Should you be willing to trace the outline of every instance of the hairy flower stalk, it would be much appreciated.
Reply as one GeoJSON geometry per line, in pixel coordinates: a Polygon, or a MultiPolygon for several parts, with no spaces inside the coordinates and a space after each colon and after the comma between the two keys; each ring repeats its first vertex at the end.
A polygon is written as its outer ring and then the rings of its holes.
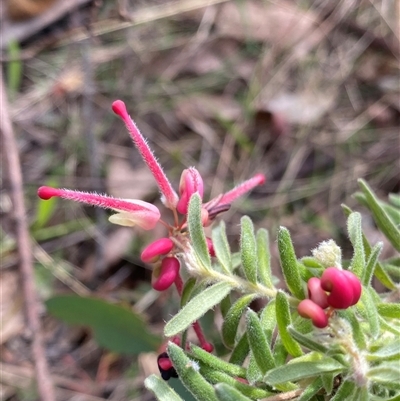
{"type": "MultiPolygon", "coordinates": [[[[190,241],[187,231],[187,215],[189,202],[192,195],[198,193],[202,199],[204,190],[203,180],[199,172],[193,167],[186,169],[182,172],[179,188],[179,196],[168,179],[145,139],[128,113],[124,102],[117,100],[112,105],[113,110],[124,122],[136,147],[152,174],[161,192],[161,201],[173,214],[173,225],[161,220],[160,210],[154,205],[141,200],[119,199],[104,195],[64,189],[53,188],[44,186],[38,189],[38,195],[42,200],[47,200],[53,197],[58,197],[112,210],[117,212],[108,218],[112,223],[124,226],[138,226],[146,230],[152,230],[158,222],[167,227],[168,235],[149,244],[143,251],[141,255],[142,262],[153,263],[152,285],[154,289],[161,291],[168,290],[174,283],[181,296],[183,284],[180,274],[181,263],[178,255],[183,253],[190,241]]],[[[202,223],[204,227],[210,225],[218,214],[228,210],[233,201],[265,182],[265,177],[261,174],[257,174],[228,192],[217,197],[202,205],[202,223]]],[[[163,356],[159,358],[160,371],[167,372],[162,376],[166,378],[174,377],[173,368],[164,352],[163,356]]],[[[195,322],[193,326],[202,348],[210,352],[214,347],[205,340],[199,323],[195,322]]],[[[208,248],[211,256],[215,256],[212,241],[207,239],[208,248]]]]}

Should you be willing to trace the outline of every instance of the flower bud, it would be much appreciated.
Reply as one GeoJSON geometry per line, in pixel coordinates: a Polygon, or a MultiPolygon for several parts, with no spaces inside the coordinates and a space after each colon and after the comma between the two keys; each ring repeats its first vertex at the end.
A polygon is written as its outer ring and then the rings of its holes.
{"type": "Polygon", "coordinates": [[[195,192],[199,193],[200,197],[203,198],[203,192],[204,188],[203,184],[203,180],[200,174],[193,166],[188,169],[183,170],[180,181],[179,190],[180,199],[179,200],[176,208],[178,212],[185,215],[187,214],[188,206],[191,197],[195,192]]]}
{"type": "Polygon", "coordinates": [[[350,305],[351,306],[355,305],[359,300],[361,296],[362,288],[361,283],[358,277],[353,273],[347,270],[342,270],[342,275],[343,273],[346,277],[349,283],[351,284],[353,292],[353,297],[352,301],[350,305]]]}
{"type": "Polygon", "coordinates": [[[173,241],[169,238],[162,238],[153,242],[147,246],[142,252],[141,256],[141,260],[146,263],[153,263],[157,261],[161,255],[165,255],[169,253],[173,249],[174,245],[173,241]]]}
{"type": "Polygon", "coordinates": [[[330,293],[327,298],[327,300],[330,306],[337,309],[345,309],[352,305],[353,300],[354,296],[353,284],[352,283],[343,272],[344,271],[333,267],[328,267],[323,273],[321,277],[321,288],[330,293]]]}
{"type": "Polygon", "coordinates": [[[323,309],[326,309],[329,305],[327,298],[328,297],[326,293],[321,287],[321,283],[320,279],[316,277],[312,277],[312,278],[308,280],[307,284],[308,290],[308,298],[318,305],[323,309]]]}
{"type": "Polygon", "coordinates": [[[210,353],[214,350],[214,346],[210,343],[206,342],[202,344],[202,349],[209,353],[210,353]]]}
{"type": "Polygon", "coordinates": [[[325,328],[328,324],[328,318],[323,309],[318,305],[309,299],[305,299],[300,302],[297,308],[299,315],[305,318],[311,319],[314,326],[320,328],[325,328]]]}
{"type": "Polygon", "coordinates": [[[331,240],[321,242],[318,247],[312,250],[312,253],[315,259],[325,267],[334,266],[340,267],[342,258],[341,249],[335,242],[332,238],[331,240]]]}
{"type": "Polygon", "coordinates": [[[173,257],[165,257],[162,261],[160,266],[156,267],[153,271],[152,280],[152,286],[155,290],[159,291],[163,291],[169,288],[174,282],[178,274],[179,274],[180,264],[177,258],[173,257]]]}
{"type": "Polygon", "coordinates": [[[157,361],[159,370],[161,375],[164,380],[168,380],[172,377],[177,379],[178,376],[167,353],[163,352],[158,356],[157,361]]]}

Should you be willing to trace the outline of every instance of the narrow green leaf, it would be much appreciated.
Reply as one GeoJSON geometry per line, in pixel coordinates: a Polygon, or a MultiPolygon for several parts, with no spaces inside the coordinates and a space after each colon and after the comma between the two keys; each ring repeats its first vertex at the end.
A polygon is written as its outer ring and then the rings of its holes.
{"type": "Polygon", "coordinates": [[[246,358],[249,353],[250,349],[247,336],[247,333],[244,333],[237,343],[232,351],[229,361],[231,363],[239,365],[242,365],[246,358]]]}
{"type": "Polygon", "coordinates": [[[282,342],[289,354],[295,357],[302,355],[303,353],[299,344],[293,339],[288,330],[288,328],[292,323],[289,303],[286,295],[283,291],[278,291],[276,299],[276,313],[277,323],[282,342]]]}
{"type": "Polygon", "coordinates": [[[219,383],[215,385],[216,396],[217,395],[219,401],[252,401],[251,399],[245,396],[239,391],[237,390],[233,387],[225,383],[219,383]]]}
{"type": "Polygon", "coordinates": [[[222,327],[222,336],[224,344],[229,348],[233,348],[240,319],[246,307],[256,298],[256,294],[248,294],[238,299],[231,307],[225,317],[222,327]]]}
{"type": "Polygon", "coordinates": [[[224,319],[228,313],[232,305],[231,298],[230,294],[229,294],[221,301],[220,306],[221,313],[224,319]]]}
{"type": "Polygon", "coordinates": [[[280,227],[278,234],[278,246],[280,257],[280,261],[285,281],[291,293],[299,299],[304,299],[305,297],[303,285],[300,274],[298,269],[296,256],[290,235],[289,231],[284,227],[280,227]]]}
{"type": "Polygon", "coordinates": [[[396,225],[389,217],[383,208],[380,204],[376,196],[368,185],[365,181],[360,179],[358,182],[361,189],[365,196],[376,223],[379,228],[385,235],[391,243],[396,250],[400,252],[400,229],[396,225]]]}
{"type": "MultiPolygon", "coordinates": [[[[391,290],[395,290],[397,287],[391,278],[382,267],[378,260],[374,273],[377,279],[386,287],[391,290]]],[[[372,250],[368,240],[364,234],[362,234],[363,239],[363,243],[365,254],[368,259],[371,254],[372,250]]],[[[342,203],[342,208],[344,212],[347,217],[354,212],[347,206],[342,203]]]]}
{"type": "Polygon", "coordinates": [[[277,325],[275,305],[275,300],[270,300],[269,302],[264,308],[261,313],[260,319],[261,325],[268,341],[269,345],[271,345],[272,341],[272,337],[275,329],[277,325]]]}
{"type": "Polygon", "coordinates": [[[199,260],[203,268],[211,270],[211,259],[209,254],[205,235],[201,219],[201,206],[202,202],[200,197],[198,193],[194,193],[191,197],[189,204],[188,211],[188,227],[193,247],[197,257],[199,260]]]}
{"type": "Polygon", "coordinates": [[[186,281],[182,292],[181,301],[181,307],[185,305],[190,299],[192,295],[192,293],[197,282],[195,278],[191,277],[186,281]]]}
{"type": "Polygon", "coordinates": [[[230,273],[233,271],[232,262],[231,252],[226,233],[225,223],[222,220],[217,227],[212,230],[212,239],[215,252],[218,260],[226,273],[230,273]]]}
{"type": "Polygon", "coordinates": [[[355,382],[348,379],[343,381],[336,392],[335,396],[330,400],[333,401],[348,401],[353,399],[352,397],[356,390],[356,386],[355,382]]]}
{"type": "Polygon", "coordinates": [[[361,297],[361,302],[364,304],[367,317],[370,328],[370,333],[375,340],[379,336],[380,332],[379,315],[374,301],[368,288],[364,288],[361,297]]]}
{"type": "Polygon", "coordinates": [[[272,281],[271,262],[270,248],[269,239],[269,232],[265,229],[258,229],[256,236],[257,249],[258,269],[258,275],[261,283],[267,287],[273,289],[275,288],[272,281]]]}
{"type": "Polygon", "coordinates": [[[390,320],[388,323],[388,319],[384,318],[381,316],[379,316],[379,320],[382,330],[385,330],[389,332],[398,336],[400,336],[400,327],[398,326],[396,327],[390,320]]]}
{"type": "Polygon", "coordinates": [[[356,315],[355,316],[355,312],[354,308],[347,308],[349,309],[345,310],[338,311],[339,316],[340,316],[348,321],[351,327],[352,331],[352,335],[355,342],[359,349],[363,350],[366,349],[366,341],[365,337],[364,332],[361,327],[360,322],[356,315]]]}
{"type": "Polygon", "coordinates": [[[250,350],[248,365],[247,369],[246,378],[250,385],[253,385],[258,382],[262,380],[263,376],[263,375],[256,361],[252,352],[250,350]]]}
{"type": "Polygon", "coordinates": [[[274,359],[276,366],[281,366],[285,364],[288,357],[288,352],[284,345],[280,336],[277,336],[277,337],[274,344],[273,353],[274,359]]]}
{"type": "Polygon", "coordinates": [[[338,362],[328,357],[324,357],[324,359],[312,362],[300,362],[296,363],[295,360],[291,363],[284,366],[281,366],[270,371],[265,375],[264,380],[267,384],[274,386],[278,384],[287,382],[288,381],[298,381],[308,377],[319,376],[323,373],[332,372],[340,372],[344,367],[338,362]]]}
{"type": "Polygon", "coordinates": [[[317,270],[323,269],[324,266],[318,261],[313,257],[307,256],[302,258],[301,259],[300,261],[305,267],[313,269],[319,269],[317,270]]]}
{"type": "Polygon", "coordinates": [[[313,381],[310,385],[305,388],[301,395],[296,401],[308,401],[322,389],[323,385],[321,377],[319,377],[313,381]]]}
{"type": "Polygon", "coordinates": [[[372,361],[379,360],[392,359],[390,358],[400,357],[400,340],[399,338],[395,338],[394,340],[383,346],[374,352],[367,355],[367,359],[371,360],[372,361]]]}
{"type": "Polygon", "coordinates": [[[375,271],[376,265],[377,267],[378,258],[383,248],[383,244],[382,242],[378,242],[372,249],[368,259],[367,262],[366,267],[363,272],[362,277],[362,284],[367,287],[371,286],[371,281],[375,271]]]}
{"type": "Polygon", "coordinates": [[[361,277],[363,273],[365,265],[365,254],[363,242],[362,238],[361,215],[357,212],[352,212],[348,218],[347,225],[350,240],[353,246],[354,252],[353,257],[350,264],[349,270],[359,277],[361,277]]]}
{"type": "Polygon", "coordinates": [[[168,345],[168,354],[180,379],[185,386],[193,395],[198,401],[217,401],[214,390],[211,384],[206,381],[199,371],[199,367],[198,363],[189,359],[181,348],[171,342],[168,345]]]}
{"type": "Polygon", "coordinates": [[[396,318],[398,319],[400,315],[400,304],[394,303],[381,303],[377,305],[378,311],[378,312],[382,317],[391,318],[396,318]]]}
{"type": "Polygon", "coordinates": [[[241,260],[244,273],[248,281],[254,284],[257,283],[257,266],[258,262],[257,257],[256,241],[254,232],[254,228],[253,224],[251,220],[248,216],[243,216],[241,219],[241,233],[240,242],[241,260]]]}
{"type": "Polygon", "coordinates": [[[334,380],[336,376],[335,374],[330,372],[331,373],[326,373],[322,375],[321,376],[323,384],[326,394],[330,395],[332,392],[334,384],[334,380]]]}
{"type": "Polygon", "coordinates": [[[230,375],[233,376],[245,378],[246,376],[246,368],[227,362],[195,345],[192,344],[190,348],[193,357],[197,359],[207,365],[215,369],[217,369],[230,375]]]}
{"type": "Polygon", "coordinates": [[[328,348],[320,343],[316,341],[315,341],[313,336],[306,335],[301,333],[294,328],[293,326],[289,326],[288,329],[289,332],[292,336],[298,343],[312,351],[316,351],[325,354],[328,352],[328,348]]]}
{"type": "Polygon", "coordinates": [[[399,382],[400,374],[400,365],[398,361],[390,362],[386,361],[379,366],[370,368],[367,374],[368,378],[372,381],[384,384],[390,388],[400,390],[400,380],[399,382]]]}
{"type": "Polygon", "coordinates": [[[184,401],[165,381],[161,379],[157,376],[153,374],[145,379],[144,384],[147,389],[153,392],[159,401],[184,401]]]}
{"type": "Polygon", "coordinates": [[[388,197],[390,203],[394,206],[398,208],[400,208],[400,195],[394,193],[390,193],[388,197]]]}
{"type": "Polygon", "coordinates": [[[148,351],[154,351],[160,344],[160,338],[150,333],[147,329],[145,322],[136,314],[124,307],[107,302],[101,299],[88,297],[82,297],[75,295],[58,295],[46,301],[46,306],[49,313],[69,324],[72,324],[89,327],[94,331],[94,337],[100,345],[116,353],[133,354],[137,354],[148,351]]]}
{"type": "Polygon", "coordinates": [[[237,379],[217,370],[215,370],[207,366],[202,366],[201,371],[204,377],[210,382],[214,384],[221,383],[225,383],[233,387],[239,391],[244,395],[252,399],[257,399],[264,398],[272,394],[271,393],[263,389],[251,386],[247,384],[241,382],[237,380],[237,379]]]}
{"type": "Polygon", "coordinates": [[[232,289],[230,283],[220,282],[209,287],[197,295],[186,304],[166,325],[164,329],[164,333],[167,338],[175,335],[184,330],[206,313],[209,310],[220,302],[232,289]]]}
{"type": "Polygon", "coordinates": [[[266,337],[264,333],[259,319],[256,313],[249,308],[246,314],[247,332],[248,339],[250,347],[252,354],[255,359],[260,370],[263,375],[269,370],[275,367],[275,365],[270,346],[266,337]]]}

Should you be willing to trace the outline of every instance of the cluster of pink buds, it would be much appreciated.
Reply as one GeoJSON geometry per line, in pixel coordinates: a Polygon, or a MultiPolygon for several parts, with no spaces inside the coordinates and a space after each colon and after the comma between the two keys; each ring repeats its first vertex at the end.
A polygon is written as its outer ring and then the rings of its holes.
{"type": "Polygon", "coordinates": [[[302,317],[311,319],[315,327],[324,328],[328,325],[328,321],[335,309],[345,309],[356,304],[360,298],[362,290],[361,282],[358,277],[351,272],[333,267],[330,267],[325,270],[320,278],[314,277],[309,280],[307,284],[308,290],[308,299],[302,300],[299,304],[297,310],[302,317]]]}
{"type": "MultiPolygon", "coordinates": [[[[110,222],[124,226],[138,226],[146,230],[152,230],[158,222],[167,228],[168,235],[151,243],[142,251],[141,258],[144,263],[153,263],[152,284],[153,288],[158,291],[168,290],[174,283],[181,296],[183,284],[180,274],[181,263],[177,257],[179,253],[184,251],[186,245],[189,240],[187,230],[187,215],[189,202],[192,195],[196,193],[203,197],[203,180],[199,172],[193,167],[186,169],[182,172],[179,187],[179,195],[176,193],[146,141],[129,115],[125,105],[121,100],[116,100],[112,106],[113,110],[124,122],[136,147],[153,175],[161,193],[161,200],[165,207],[171,210],[173,223],[169,223],[161,219],[161,212],[155,205],[139,200],[113,198],[109,196],[65,189],[59,189],[48,187],[39,187],[38,196],[42,199],[47,200],[53,197],[58,197],[110,209],[117,212],[109,217],[110,222]]],[[[230,191],[217,197],[202,205],[202,222],[204,227],[209,226],[217,215],[228,210],[233,201],[265,182],[265,176],[257,173],[255,176],[239,185],[230,191]]],[[[193,326],[202,347],[207,350],[212,351],[212,345],[204,341],[199,323],[195,322],[193,326]]],[[[210,255],[215,256],[212,241],[207,239],[210,255]]]]}

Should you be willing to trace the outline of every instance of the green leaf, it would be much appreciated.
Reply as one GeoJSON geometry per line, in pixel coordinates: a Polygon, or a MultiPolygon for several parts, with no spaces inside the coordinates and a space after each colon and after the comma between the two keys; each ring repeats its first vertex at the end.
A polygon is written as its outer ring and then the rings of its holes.
{"type": "Polygon", "coordinates": [[[303,285],[297,264],[297,261],[293,245],[290,235],[289,231],[284,227],[280,227],[278,234],[278,246],[282,271],[287,285],[292,294],[296,296],[299,299],[304,299],[305,297],[303,285]]]}
{"type": "Polygon", "coordinates": [[[270,371],[265,375],[264,380],[267,384],[274,386],[278,384],[287,382],[288,381],[298,381],[310,377],[319,376],[324,373],[331,372],[340,372],[344,367],[338,362],[328,357],[325,357],[319,361],[305,362],[295,362],[295,360],[291,363],[284,366],[281,366],[270,371]]]}
{"type": "Polygon", "coordinates": [[[334,380],[336,376],[335,373],[333,373],[329,372],[331,373],[326,373],[322,375],[321,376],[323,384],[326,394],[330,395],[332,392],[334,384],[334,380]]]}
{"type": "Polygon", "coordinates": [[[390,358],[400,357],[400,340],[399,338],[395,338],[394,340],[383,346],[374,352],[367,355],[367,359],[371,360],[372,361],[379,360],[392,359],[390,358]]]}
{"type": "Polygon", "coordinates": [[[362,303],[364,304],[366,313],[370,328],[370,332],[373,338],[377,338],[380,334],[380,330],[379,317],[376,305],[368,288],[364,288],[362,292],[361,299],[362,303]]]}
{"type": "Polygon", "coordinates": [[[354,393],[356,390],[356,386],[355,382],[349,379],[347,379],[342,382],[333,398],[331,398],[331,401],[348,401],[353,399],[352,397],[354,393]]]}
{"type": "Polygon", "coordinates": [[[305,388],[301,395],[296,401],[308,401],[322,389],[323,385],[321,377],[319,377],[313,381],[310,385],[305,388]]]}
{"type": "Polygon", "coordinates": [[[233,387],[225,383],[219,383],[215,385],[216,396],[217,395],[219,401],[252,401],[251,399],[245,396],[239,391],[237,390],[233,387]]]}
{"type": "Polygon", "coordinates": [[[282,291],[278,291],[276,299],[276,313],[277,323],[282,342],[289,354],[295,357],[302,355],[303,353],[298,343],[293,339],[288,330],[288,328],[292,323],[289,304],[286,294],[282,291]]]}
{"type": "Polygon", "coordinates": [[[239,365],[242,365],[246,358],[249,353],[250,349],[247,336],[247,333],[244,333],[237,343],[232,351],[229,361],[231,363],[239,365]]]}
{"type": "Polygon", "coordinates": [[[197,281],[195,278],[191,277],[186,281],[182,292],[181,299],[181,307],[185,305],[189,301],[192,296],[192,294],[197,283],[197,281]]]}
{"type": "Polygon", "coordinates": [[[217,370],[215,370],[207,366],[202,366],[201,371],[204,377],[210,382],[214,384],[221,383],[225,383],[233,387],[239,391],[244,395],[252,399],[257,399],[264,398],[272,394],[271,393],[263,389],[252,386],[241,382],[237,380],[237,379],[217,370]]]}
{"type": "Polygon", "coordinates": [[[378,313],[383,317],[390,318],[394,318],[398,319],[400,315],[400,304],[392,303],[381,303],[377,305],[378,313]]]}
{"type": "Polygon", "coordinates": [[[398,361],[388,362],[387,361],[379,366],[370,368],[367,374],[368,378],[372,381],[384,384],[390,388],[396,389],[400,389],[400,380],[399,382],[400,374],[400,365],[398,361]]]}
{"type": "Polygon", "coordinates": [[[211,259],[209,253],[202,223],[201,218],[201,209],[202,201],[198,193],[194,193],[191,197],[189,204],[188,211],[188,227],[193,247],[201,265],[204,269],[211,270],[211,259]]]}
{"type": "Polygon", "coordinates": [[[354,312],[354,308],[347,308],[349,309],[345,310],[338,311],[339,316],[340,316],[348,321],[351,327],[352,331],[352,335],[355,342],[359,349],[364,350],[366,347],[366,342],[364,334],[364,332],[361,327],[359,319],[357,317],[354,312]]]}
{"type": "Polygon", "coordinates": [[[248,294],[238,299],[231,307],[225,317],[222,327],[222,336],[225,346],[229,348],[233,348],[240,319],[246,307],[256,298],[256,294],[248,294]]]}
{"type": "Polygon", "coordinates": [[[264,308],[261,313],[260,319],[261,325],[266,336],[268,342],[271,346],[274,331],[277,325],[275,305],[275,300],[270,300],[269,302],[264,308]]]}
{"type": "Polygon", "coordinates": [[[144,384],[146,388],[154,393],[159,401],[184,401],[165,381],[153,374],[145,379],[144,384]]]}
{"type": "Polygon", "coordinates": [[[250,385],[253,385],[258,382],[262,380],[263,375],[256,361],[252,352],[250,351],[247,369],[246,378],[250,385]]]}
{"type": "Polygon", "coordinates": [[[220,282],[209,287],[197,295],[187,304],[167,323],[164,329],[164,333],[167,338],[175,335],[184,330],[206,313],[209,310],[220,302],[232,289],[230,283],[220,282]]]}
{"type": "Polygon", "coordinates": [[[363,272],[362,277],[362,284],[367,287],[371,286],[371,281],[375,271],[376,265],[377,267],[378,258],[383,248],[383,244],[382,242],[378,242],[372,249],[368,259],[367,262],[366,267],[363,272]]]}
{"type": "Polygon", "coordinates": [[[245,378],[246,376],[246,368],[227,362],[195,345],[192,344],[190,348],[193,357],[197,359],[207,365],[213,368],[224,372],[232,376],[240,377],[245,378]]]}
{"type": "Polygon", "coordinates": [[[182,349],[175,344],[171,342],[168,345],[168,354],[180,379],[185,386],[193,395],[198,401],[217,401],[214,390],[211,384],[206,381],[199,371],[199,367],[198,363],[189,359],[182,349]]]}
{"type": "Polygon", "coordinates": [[[241,219],[241,233],[240,242],[241,260],[244,272],[247,279],[250,283],[257,284],[257,266],[258,262],[257,257],[256,241],[254,233],[254,228],[253,224],[251,220],[248,216],[243,216],[241,219]]]}
{"type": "Polygon", "coordinates": [[[391,243],[396,250],[400,252],[400,230],[396,225],[389,217],[384,209],[380,204],[376,196],[365,181],[360,179],[358,182],[360,187],[366,198],[366,200],[373,215],[375,221],[378,227],[385,235],[391,243]]]}
{"type": "Polygon", "coordinates": [[[89,327],[93,330],[95,338],[100,345],[116,353],[133,354],[137,354],[156,350],[161,341],[160,338],[152,334],[147,330],[145,322],[137,315],[127,308],[107,302],[101,299],[86,297],[82,297],[75,295],[62,295],[51,298],[46,301],[46,306],[49,313],[69,324],[79,325],[89,327]]]}
{"type": "Polygon", "coordinates": [[[400,208],[400,195],[394,193],[390,193],[388,197],[390,203],[394,206],[398,208],[400,208]]]}
{"type": "Polygon", "coordinates": [[[349,270],[353,272],[356,276],[361,277],[363,273],[365,265],[365,254],[362,236],[361,217],[360,213],[356,212],[352,212],[348,218],[347,224],[349,236],[351,242],[353,246],[354,252],[352,260],[350,265],[349,270]]]}
{"type": "Polygon", "coordinates": [[[246,314],[247,332],[248,339],[250,347],[252,354],[255,359],[260,370],[263,375],[269,370],[275,367],[275,363],[272,354],[268,341],[264,333],[259,319],[256,313],[249,308],[246,314]]]}
{"type": "Polygon", "coordinates": [[[267,287],[273,289],[275,288],[273,284],[272,278],[271,265],[271,260],[269,240],[269,232],[265,229],[258,229],[256,236],[257,251],[258,267],[258,275],[261,283],[267,287]]]}
{"type": "Polygon", "coordinates": [[[218,260],[226,273],[230,273],[233,271],[232,262],[231,252],[226,233],[225,223],[222,220],[217,227],[212,230],[212,239],[215,252],[218,260]]]}
{"type": "Polygon", "coordinates": [[[289,332],[292,336],[298,343],[312,351],[316,351],[325,354],[328,352],[328,348],[320,343],[314,340],[314,338],[316,337],[303,334],[296,330],[293,326],[289,326],[288,329],[289,332]]]}

